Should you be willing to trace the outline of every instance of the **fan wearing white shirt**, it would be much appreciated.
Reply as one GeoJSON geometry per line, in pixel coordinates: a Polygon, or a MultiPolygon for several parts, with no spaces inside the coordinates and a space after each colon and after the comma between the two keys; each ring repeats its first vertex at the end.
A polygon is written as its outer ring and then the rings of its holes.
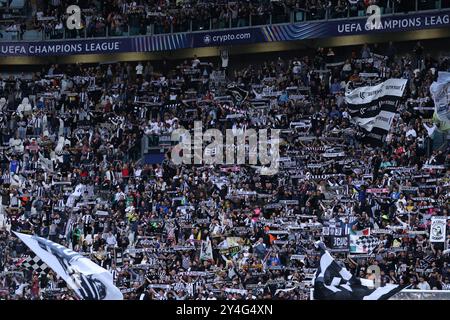
{"type": "Polygon", "coordinates": [[[431,290],[429,283],[426,281],[425,280],[423,277],[419,277],[419,283],[417,284],[417,288],[421,290],[431,290]]]}
{"type": "Polygon", "coordinates": [[[437,126],[433,123],[432,122],[430,127],[428,123],[423,123],[423,125],[426,130],[428,134],[428,136],[432,137],[434,133],[437,128],[437,126]]]}
{"type": "Polygon", "coordinates": [[[111,231],[109,231],[106,236],[106,241],[107,245],[111,247],[115,247],[117,243],[116,237],[113,235],[111,231]]]}
{"type": "Polygon", "coordinates": [[[417,136],[417,134],[414,128],[412,126],[406,133],[406,137],[409,138],[416,138],[417,136]]]}
{"type": "Polygon", "coordinates": [[[192,67],[195,68],[200,64],[200,61],[196,55],[194,55],[194,57],[192,61],[192,67]]]}
{"type": "Polygon", "coordinates": [[[125,195],[126,196],[124,192],[121,191],[120,187],[118,187],[117,190],[118,190],[115,195],[115,201],[118,201],[122,199],[125,199],[125,195]]]}
{"type": "Polygon", "coordinates": [[[141,62],[139,62],[135,69],[136,71],[136,75],[139,77],[141,77],[143,73],[144,68],[141,62]]]}

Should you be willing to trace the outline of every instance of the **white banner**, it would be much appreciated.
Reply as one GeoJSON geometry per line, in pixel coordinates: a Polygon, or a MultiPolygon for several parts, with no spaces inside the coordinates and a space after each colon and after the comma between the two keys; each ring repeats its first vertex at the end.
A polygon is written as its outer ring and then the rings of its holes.
{"type": "Polygon", "coordinates": [[[212,245],[211,241],[208,236],[207,241],[202,241],[201,248],[200,256],[200,260],[204,260],[208,261],[209,260],[213,260],[213,256],[212,245]]]}
{"type": "Polygon", "coordinates": [[[373,121],[370,122],[365,126],[366,130],[371,131],[373,127],[377,127],[387,131],[389,131],[393,120],[395,116],[395,114],[394,113],[381,110],[379,114],[375,117],[373,121]]]}
{"type": "Polygon", "coordinates": [[[325,157],[330,158],[337,157],[341,157],[345,156],[345,152],[326,152],[328,153],[323,153],[322,156],[325,157]]]}
{"type": "Polygon", "coordinates": [[[74,290],[78,297],[83,300],[123,300],[123,296],[119,289],[114,285],[112,275],[105,269],[99,266],[87,258],[74,251],[54,242],[40,237],[14,232],[34,253],[62,278],[64,279],[69,287],[74,290]]]}
{"type": "Polygon", "coordinates": [[[352,91],[348,91],[345,96],[346,102],[350,104],[364,104],[369,103],[377,99],[381,98],[385,96],[389,96],[402,97],[405,88],[407,83],[407,79],[389,79],[375,86],[371,86],[359,87],[352,91]]]}
{"type": "Polygon", "coordinates": [[[433,82],[430,87],[430,92],[434,101],[435,109],[435,114],[437,118],[445,123],[445,127],[450,127],[450,105],[449,101],[450,95],[450,72],[439,72],[437,81],[433,82]]]}
{"type": "Polygon", "coordinates": [[[446,231],[447,221],[446,217],[438,217],[436,216],[431,218],[430,238],[431,242],[445,242],[446,238],[446,231]]]}

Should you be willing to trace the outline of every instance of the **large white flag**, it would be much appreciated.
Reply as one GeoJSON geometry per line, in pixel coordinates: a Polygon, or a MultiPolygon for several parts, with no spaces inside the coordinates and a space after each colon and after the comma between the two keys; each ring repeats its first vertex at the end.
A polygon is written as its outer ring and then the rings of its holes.
{"type": "Polygon", "coordinates": [[[441,130],[448,130],[450,127],[450,72],[443,72],[439,71],[437,81],[433,82],[430,87],[430,92],[433,98],[435,107],[435,116],[438,120],[442,122],[441,130]]]}
{"type": "Polygon", "coordinates": [[[75,291],[79,298],[85,300],[123,300],[123,296],[119,289],[114,285],[112,275],[105,269],[99,266],[87,258],[74,251],[52,241],[40,237],[14,232],[35,254],[61,277],[65,280],[68,286],[75,291]]]}

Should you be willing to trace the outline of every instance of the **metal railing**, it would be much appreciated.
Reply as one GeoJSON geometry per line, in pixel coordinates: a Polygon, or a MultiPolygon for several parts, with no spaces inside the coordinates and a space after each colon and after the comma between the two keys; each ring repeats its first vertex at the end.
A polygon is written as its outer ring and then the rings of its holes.
{"type": "MultiPolygon", "coordinates": [[[[389,300],[450,300],[450,290],[428,290],[408,289],[404,289],[392,296],[389,300]]],[[[310,288],[310,300],[314,300],[314,288],[310,288]]]]}
{"type": "MultiPolygon", "coordinates": [[[[318,9],[313,8],[293,10],[288,13],[255,15],[243,16],[234,19],[230,17],[226,19],[216,18],[188,20],[181,24],[167,24],[149,23],[143,28],[135,24],[113,29],[107,26],[95,28],[91,24],[79,30],[70,30],[64,27],[59,30],[52,29],[44,30],[27,30],[23,32],[15,31],[0,30],[3,36],[0,41],[71,39],[124,37],[148,35],[198,32],[212,30],[216,31],[265,25],[298,23],[301,22],[322,21],[358,18],[366,16],[366,12],[356,6],[351,6],[346,9],[341,11],[339,7],[318,9]]],[[[433,11],[440,10],[444,8],[450,8],[450,1],[442,3],[442,0],[420,0],[408,1],[406,6],[398,7],[395,1],[388,0],[386,6],[381,8],[381,15],[395,15],[420,11],[433,11]]]]}

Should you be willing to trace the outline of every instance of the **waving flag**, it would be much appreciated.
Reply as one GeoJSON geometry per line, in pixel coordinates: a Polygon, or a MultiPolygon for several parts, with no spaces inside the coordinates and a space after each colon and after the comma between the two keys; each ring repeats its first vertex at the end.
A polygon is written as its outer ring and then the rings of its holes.
{"type": "Polygon", "coordinates": [[[122,300],[123,296],[119,289],[114,286],[112,276],[107,270],[101,267],[82,255],[52,241],[40,237],[14,232],[43,262],[65,280],[68,286],[73,289],[79,298],[85,300],[122,300]]]}
{"type": "Polygon", "coordinates": [[[346,92],[345,99],[350,114],[353,122],[357,124],[363,131],[366,135],[365,139],[369,142],[379,144],[383,142],[385,137],[390,129],[394,118],[398,111],[398,107],[406,87],[407,79],[389,79],[384,82],[374,86],[370,86],[360,87],[346,92]]]}
{"type": "Polygon", "coordinates": [[[450,105],[449,101],[450,95],[450,72],[445,72],[439,71],[437,81],[433,82],[430,87],[430,92],[434,101],[435,109],[434,117],[437,121],[441,122],[440,129],[443,130],[450,130],[450,105]]]}
{"type": "Polygon", "coordinates": [[[239,105],[244,102],[247,98],[249,94],[249,92],[239,87],[238,85],[234,84],[229,84],[227,87],[227,94],[232,96],[234,101],[236,105],[239,105]]]}
{"type": "Polygon", "coordinates": [[[350,248],[349,253],[363,253],[370,254],[379,244],[379,239],[376,237],[370,235],[370,228],[366,228],[359,231],[350,230],[350,248]]]}
{"type": "Polygon", "coordinates": [[[31,257],[33,256],[27,256],[20,260],[16,265],[22,267],[24,267],[35,272],[39,274],[44,274],[48,273],[49,269],[49,267],[37,256],[31,257]]]}
{"type": "Polygon", "coordinates": [[[314,299],[319,300],[381,300],[389,298],[406,287],[392,284],[388,284],[383,287],[375,288],[372,280],[358,278],[352,275],[345,267],[338,264],[329,253],[322,242],[316,243],[321,253],[320,264],[312,281],[314,288],[314,299]]]}

